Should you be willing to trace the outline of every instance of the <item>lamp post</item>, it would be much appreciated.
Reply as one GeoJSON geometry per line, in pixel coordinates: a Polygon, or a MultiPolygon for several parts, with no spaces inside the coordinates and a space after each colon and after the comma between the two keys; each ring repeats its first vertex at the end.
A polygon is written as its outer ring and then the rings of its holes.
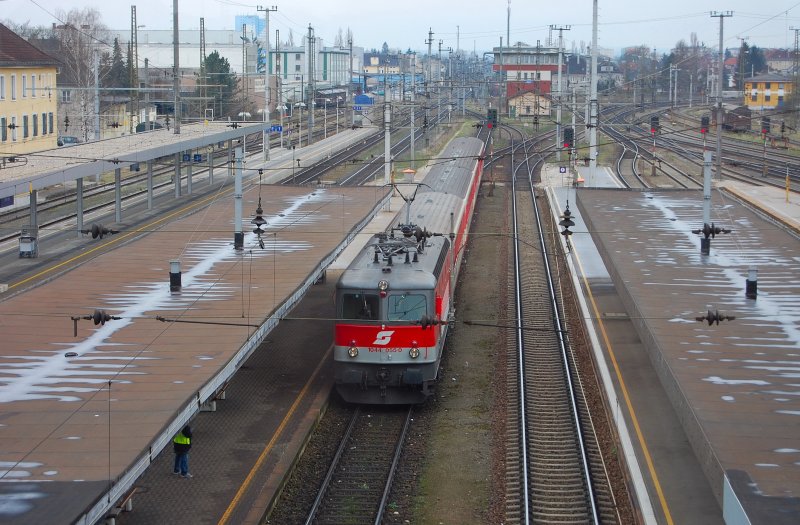
{"type": "Polygon", "coordinates": [[[324,120],[323,127],[324,125],[324,138],[327,138],[327,107],[330,101],[330,99],[325,97],[324,102],[325,102],[323,106],[324,120]]]}
{"type": "Polygon", "coordinates": [[[336,132],[338,135],[339,131],[339,103],[341,102],[342,98],[341,96],[337,96],[336,103],[336,132]]]}
{"type": "Polygon", "coordinates": [[[302,132],[303,108],[307,105],[303,102],[299,102],[294,104],[294,106],[300,108],[299,121],[298,144],[298,145],[302,147],[302,132]]]}
{"type": "Polygon", "coordinates": [[[282,150],[283,148],[283,132],[284,116],[286,109],[287,111],[287,107],[285,104],[281,104],[278,108],[280,111],[280,129],[281,127],[280,136],[280,146],[282,150]]]}

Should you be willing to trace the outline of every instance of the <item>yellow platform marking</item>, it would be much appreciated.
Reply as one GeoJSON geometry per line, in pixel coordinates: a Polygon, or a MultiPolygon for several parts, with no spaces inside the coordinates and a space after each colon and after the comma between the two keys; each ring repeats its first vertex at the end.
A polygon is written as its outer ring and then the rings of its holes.
{"type": "Polygon", "coordinates": [[[595,318],[616,374],[625,403],[632,422],[652,480],[667,523],[673,525],[674,523],[648,448],[634,409],[611,343],[609,339],[598,307],[592,293],[576,248],[573,243],[573,254],[580,270],[585,289],[593,309],[595,318]]]}
{"type": "Polygon", "coordinates": [[[227,523],[232,513],[235,509],[252,482],[254,477],[268,455],[272,450],[291,419],[294,413],[312,385],[323,365],[327,360],[334,346],[331,345],[298,395],[278,427],[270,440],[262,451],[254,465],[243,482],[223,515],[218,522],[218,525],[223,525],[227,523]]]}

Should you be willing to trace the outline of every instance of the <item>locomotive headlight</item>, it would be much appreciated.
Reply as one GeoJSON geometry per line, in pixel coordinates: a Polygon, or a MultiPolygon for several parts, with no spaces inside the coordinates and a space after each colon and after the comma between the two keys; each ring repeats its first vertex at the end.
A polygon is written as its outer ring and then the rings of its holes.
{"type": "Polygon", "coordinates": [[[387,280],[380,280],[378,284],[378,289],[381,291],[387,291],[389,287],[389,284],[387,280]]]}
{"type": "Polygon", "coordinates": [[[350,346],[348,350],[348,355],[352,358],[354,358],[358,356],[358,348],[355,346],[350,346]]]}
{"type": "Polygon", "coordinates": [[[419,357],[420,352],[418,347],[418,343],[416,341],[412,341],[410,350],[409,351],[409,356],[413,359],[415,359],[419,357]]]}

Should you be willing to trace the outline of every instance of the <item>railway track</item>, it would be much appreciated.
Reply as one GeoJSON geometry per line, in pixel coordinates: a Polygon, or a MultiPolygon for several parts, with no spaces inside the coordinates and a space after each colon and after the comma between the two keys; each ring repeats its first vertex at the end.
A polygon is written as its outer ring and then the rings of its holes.
{"type": "Polygon", "coordinates": [[[386,509],[391,486],[411,419],[412,406],[394,407],[364,408],[356,407],[344,436],[329,468],[306,520],[306,525],[361,525],[369,523],[380,524],[386,509]]]}
{"type": "Polygon", "coordinates": [[[571,348],[562,309],[562,294],[556,269],[557,235],[538,209],[533,184],[533,162],[527,153],[515,170],[512,181],[514,237],[516,241],[514,264],[515,281],[510,296],[515,298],[508,318],[519,320],[515,331],[517,336],[512,342],[509,376],[516,380],[508,386],[510,394],[516,397],[517,415],[509,424],[507,467],[508,492],[506,509],[507,523],[621,523],[620,518],[571,348]],[[517,177],[524,173],[524,181],[517,177]]]}

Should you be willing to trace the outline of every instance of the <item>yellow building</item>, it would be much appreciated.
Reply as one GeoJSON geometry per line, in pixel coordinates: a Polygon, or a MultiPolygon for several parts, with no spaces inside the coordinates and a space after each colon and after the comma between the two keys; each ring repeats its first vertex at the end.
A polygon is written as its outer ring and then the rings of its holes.
{"type": "Polygon", "coordinates": [[[520,93],[508,99],[509,114],[512,118],[531,117],[536,117],[538,122],[538,117],[543,116],[549,116],[551,108],[551,100],[549,96],[528,91],[520,93]]]}
{"type": "Polygon", "coordinates": [[[4,160],[15,155],[56,148],[57,136],[57,100],[56,83],[57,61],[41,51],[0,23],[0,159],[4,160]]]}
{"type": "Polygon", "coordinates": [[[793,91],[793,83],[790,78],[775,74],[766,74],[746,79],[744,85],[745,89],[744,104],[749,108],[753,110],[782,109],[793,91]]]}

